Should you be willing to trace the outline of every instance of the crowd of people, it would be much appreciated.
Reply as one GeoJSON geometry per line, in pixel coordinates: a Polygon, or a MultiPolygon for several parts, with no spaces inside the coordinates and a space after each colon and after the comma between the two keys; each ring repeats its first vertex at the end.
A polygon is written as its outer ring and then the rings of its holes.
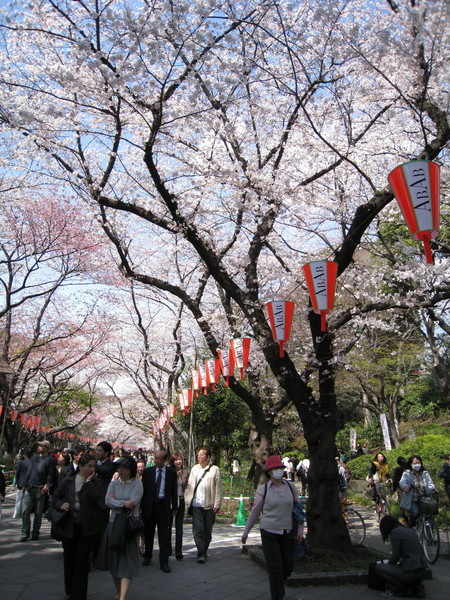
{"type": "Polygon", "coordinates": [[[52,524],[51,535],[63,544],[65,600],[86,600],[89,572],[95,569],[110,571],[116,590],[116,600],[126,600],[133,578],[139,574],[141,565],[148,566],[152,560],[155,533],[158,529],[159,565],[163,572],[170,573],[169,558],[175,550],[176,560],[183,560],[183,524],[186,506],[192,518],[192,530],[197,552],[197,563],[204,564],[207,560],[215,517],[220,508],[222,499],[222,482],[219,468],[212,463],[210,450],[204,446],[198,450],[198,463],[189,472],[185,469],[182,455],[176,452],[170,456],[166,450],[159,450],[147,458],[141,450],[133,456],[122,451],[113,453],[112,445],[106,440],[89,449],[62,450],[53,454],[49,440],[38,441],[36,455],[24,449],[19,455],[15,473],[16,499],[13,517],[22,520],[20,542],[39,539],[43,514],[47,515],[52,524]],[[119,521],[118,516],[124,513],[142,519],[142,533],[124,538],[124,544],[117,544],[119,521]],[[172,530],[175,525],[175,545],[172,544],[172,530]]]}
{"type": "MultiPolygon", "coordinates": [[[[51,535],[63,544],[65,600],[86,600],[89,572],[95,569],[110,571],[116,590],[116,600],[126,600],[133,578],[152,561],[155,534],[158,529],[159,567],[163,572],[170,573],[169,557],[174,554],[176,560],[183,560],[183,525],[186,507],[192,519],[192,532],[199,564],[206,563],[215,519],[222,502],[222,482],[219,468],[211,462],[210,449],[203,447],[198,450],[196,465],[188,472],[180,453],[169,454],[164,448],[147,457],[141,450],[133,456],[123,451],[114,453],[110,442],[104,441],[91,448],[51,452],[50,441],[44,440],[37,443],[37,452],[21,451],[15,470],[16,500],[13,517],[22,521],[20,541],[39,540],[42,517],[46,513],[52,524],[51,535]],[[134,537],[127,537],[122,544],[117,545],[117,524],[124,513],[142,519],[142,530],[134,537]],[[174,544],[172,538],[173,526],[175,530],[174,544]]],[[[296,505],[300,515],[304,517],[297,489],[292,483],[297,475],[301,483],[302,495],[307,492],[307,478],[311,462],[306,458],[297,462],[290,457],[274,455],[267,458],[265,470],[269,482],[256,489],[254,505],[245,526],[241,540],[244,545],[252,527],[259,518],[262,547],[267,566],[272,600],[284,599],[284,581],[293,569],[294,544],[303,541],[303,520],[293,521],[296,505]]],[[[411,589],[423,598],[424,561],[419,556],[419,544],[416,532],[412,530],[420,513],[419,506],[421,497],[435,494],[436,488],[419,455],[412,455],[408,460],[399,456],[392,477],[386,456],[379,451],[371,462],[367,480],[376,494],[376,485],[392,483],[403,511],[401,522],[388,516],[381,519],[380,528],[383,539],[392,541],[392,556],[388,563],[377,567],[377,573],[392,593],[411,589]]],[[[336,459],[341,495],[344,502],[350,476],[345,455],[339,451],[336,459]]],[[[438,474],[444,481],[448,495],[450,491],[450,454],[438,474]]],[[[5,495],[4,478],[0,483],[0,503],[5,495]]]]}

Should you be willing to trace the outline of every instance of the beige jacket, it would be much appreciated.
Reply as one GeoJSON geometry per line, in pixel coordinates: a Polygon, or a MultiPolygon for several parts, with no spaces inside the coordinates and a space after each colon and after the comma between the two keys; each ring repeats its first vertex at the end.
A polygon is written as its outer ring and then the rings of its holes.
{"type": "MultiPolygon", "coordinates": [[[[204,508],[207,510],[220,508],[222,499],[222,482],[219,468],[215,465],[211,465],[209,470],[204,477],[202,481],[205,491],[205,504],[204,508]]],[[[189,477],[188,484],[185,491],[185,497],[186,507],[191,504],[197,480],[197,478],[201,477],[202,467],[198,464],[192,468],[189,477]]]]}

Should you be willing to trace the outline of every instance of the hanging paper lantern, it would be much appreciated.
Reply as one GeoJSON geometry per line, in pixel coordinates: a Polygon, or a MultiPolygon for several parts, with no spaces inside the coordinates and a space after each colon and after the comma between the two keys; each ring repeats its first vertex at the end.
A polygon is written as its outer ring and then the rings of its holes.
{"type": "Polygon", "coordinates": [[[17,419],[19,415],[19,410],[15,409],[11,409],[10,411],[10,415],[11,421],[15,422],[17,419]]]}
{"type": "Polygon", "coordinates": [[[314,312],[321,315],[321,331],[325,332],[327,328],[326,319],[326,315],[332,310],[334,301],[338,264],[332,261],[317,261],[306,264],[302,267],[304,273],[314,312]]]}
{"type": "Polygon", "coordinates": [[[207,386],[211,386],[211,391],[214,393],[216,389],[216,384],[218,380],[220,373],[220,362],[216,359],[210,359],[205,361],[205,370],[206,380],[207,386]]]}
{"type": "Polygon", "coordinates": [[[228,388],[229,384],[229,380],[234,374],[234,358],[230,348],[228,352],[224,352],[221,350],[217,351],[221,366],[221,371],[223,376],[225,380],[225,384],[228,388]]]}
{"type": "Polygon", "coordinates": [[[197,369],[198,371],[198,377],[199,387],[203,389],[202,390],[205,395],[207,395],[208,391],[207,386],[208,388],[206,373],[205,365],[203,364],[204,365],[199,365],[197,369]]]}
{"type": "Polygon", "coordinates": [[[180,391],[178,394],[178,399],[180,406],[180,410],[181,408],[182,415],[186,415],[185,414],[187,407],[185,404],[183,395],[180,391]]]}
{"type": "Polygon", "coordinates": [[[230,345],[236,367],[240,370],[240,379],[244,379],[244,371],[247,367],[248,363],[250,347],[250,338],[235,338],[230,341],[230,345]]]}
{"type": "Polygon", "coordinates": [[[193,400],[193,389],[189,388],[190,389],[183,389],[181,393],[182,393],[184,401],[185,407],[187,407],[187,412],[189,412],[189,410],[192,404],[193,400]]]}
{"type": "Polygon", "coordinates": [[[401,209],[409,229],[414,239],[423,241],[427,264],[433,264],[433,258],[430,243],[431,239],[436,238],[439,232],[439,207],[440,173],[439,165],[430,161],[420,160],[406,163],[397,167],[389,174],[388,179],[401,209]]]}
{"type": "Polygon", "coordinates": [[[20,416],[21,420],[21,424],[25,427],[26,427],[28,420],[28,414],[26,413],[22,413],[20,416]]]}
{"type": "Polygon", "coordinates": [[[198,370],[196,369],[192,369],[191,371],[192,383],[192,387],[197,397],[199,396],[200,385],[199,378],[198,370]]]}
{"type": "Polygon", "coordinates": [[[266,304],[267,309],[268,311],[269,321],[274,341],[279,343],[280,346],[279,353],[280,358],[284,356],[284,343],[289,340],[294,308],[295,304],[289,301],[274,301],[266,304]]]}

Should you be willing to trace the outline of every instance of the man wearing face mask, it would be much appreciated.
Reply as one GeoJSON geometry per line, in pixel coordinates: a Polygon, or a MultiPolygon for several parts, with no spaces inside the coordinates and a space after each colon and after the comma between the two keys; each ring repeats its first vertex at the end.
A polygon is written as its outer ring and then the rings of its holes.
{"type": "MultiPolygon", "coordinates": [[[[265,469],[270,481],[259,487],[255,494],[255,502],[244,529],[241,540],[244,545],[247,540],[248,534],[261,512],[260,529],[263,551],[269,577],[271,600],[281,600],[285,599],[284,581],[293,570],[294,547],[291,532],[293,525],[292,511],[294,502],[299,500],[297,489],[294,485],[283,478],[284,472],[284,466],[279,455],[275,455],[267,457],[265,469]]],[[[301,542],[303,538],[303,524],[298,524],[297,543],[301,542]]]]}
{"type": "Polygon", "coordinates": [[[413,527],[420,513],[419,504],[420,497],[425,496],[429,496],[435,492],[435,487],[429,474],[424,468],[422,458],[418,455],[412,455],[408,461],[404,472],[401,478],[399,485],[404,492],[401,500],[400,507],[406,510],[408,517],[408,526],[413,527]]]}

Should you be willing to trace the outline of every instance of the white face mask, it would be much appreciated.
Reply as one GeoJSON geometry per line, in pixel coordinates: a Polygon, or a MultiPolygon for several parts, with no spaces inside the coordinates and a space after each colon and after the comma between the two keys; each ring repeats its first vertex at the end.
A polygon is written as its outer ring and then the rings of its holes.
{"type": "Polygon", "coordinates": [[[280,469],[273,469],[271,473],[271,476],[275,479],[279,480],[283,478],[284,472],[284,470],[280,469]]]}
{"type": "Polygon", "coordinates": [[[420,470],[422,465],[420,463],[418,464],[413,464],[412,467],[415,471],[419,471],[420,470]]]}

